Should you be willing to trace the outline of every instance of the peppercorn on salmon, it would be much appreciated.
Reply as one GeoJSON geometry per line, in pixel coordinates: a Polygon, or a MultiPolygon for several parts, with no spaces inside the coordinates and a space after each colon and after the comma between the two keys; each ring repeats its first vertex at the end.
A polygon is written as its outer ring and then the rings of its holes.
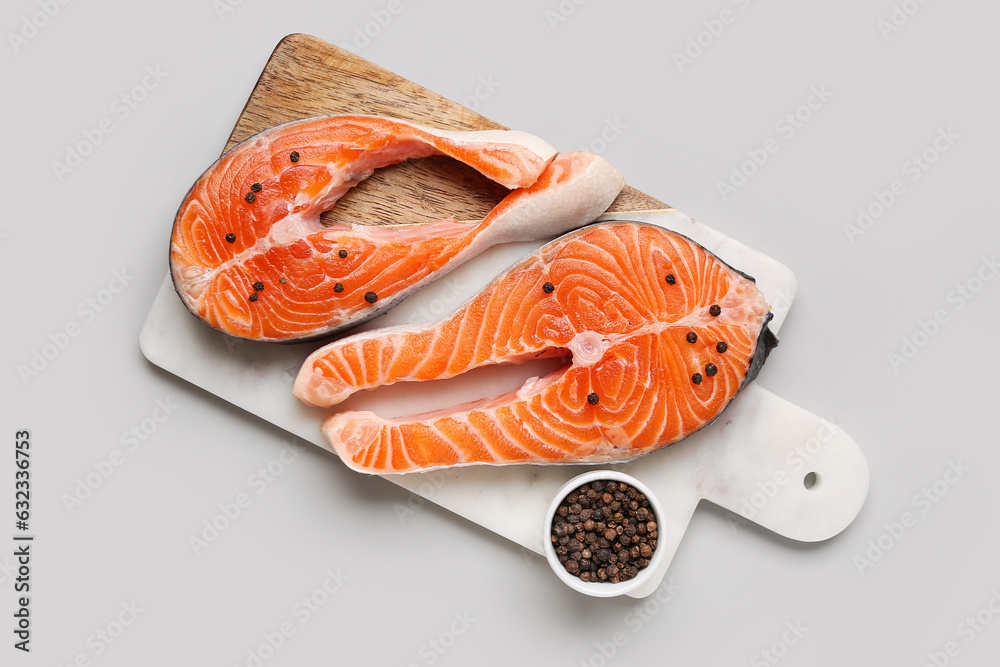
{"type": "Polygon", "coordinates": [[[260,341],[300,342],[332,334],[380,314],[418,287],[434,279],[494,243],[554,236],[593,220],[609,206],[623,186],[621,175],[605,160],[589,153],[555,154],[554,149],[536,136],[514,131],[459,132],[433,129],[375,116],[330,116],[292,122],[264,131],[233,148],[204,173],[187,194],[175,218],[170,247],[170,266],[174,287],[189,310],[210,325],[233,336],[260,341]],[[325,227],[319,219],[345,192],[379,168],[408,159],[442,154],[455,158],[513,191],[478,225],[445,220],[430,223],[387,227],[341,224],[325,227]]]}
{"type": "Polygon", "coordinates": [[[448,318],[433,325],[387,327],[349,336],[321,348],[308,357],[295,380],[293,392],[301,400],[314,406],[333,406],[359,390],[401,382],[449,378],[483,365],[516,363],[543,356],[566,356],[566,366],[542,378],[530,378],[518,391],[408,418],[384,419],[370,412],[352,411],[330,414],[321,427],[326,440],[350,468],[369,473],[398,473],[472,464],[549,463],[594,463],[631,459],[682,439],[713,421],[745,385],[755,378],[776,340],[768,329],[771,312],[755,282],[688,238],[651,224],[608,221],[580,229],[547,244],[506,271],[448,318]]]}

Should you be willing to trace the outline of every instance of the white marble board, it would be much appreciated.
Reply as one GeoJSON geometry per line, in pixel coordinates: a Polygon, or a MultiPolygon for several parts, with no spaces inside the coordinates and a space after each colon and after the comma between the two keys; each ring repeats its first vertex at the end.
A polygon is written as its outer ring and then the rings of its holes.
{"type": "MultiPolygon", "coordinates": [[[[818,542],[839,533],[855,518],[866,496],[869,478],[867,463],[854,441],[838,427],[776,396],[754,382],[741,393],[715,423],[683,441],[631,462],[608,467],[623,469],[648,485],[663,502],[660,547],[667,555],[648,585],[629,594],[641,598],[655,591],[665,575],[697,504],[704,498],[787,538],[818,542]]],[[[210,328],[188,313],[174,291],[168,275],[159,290],[139,337],[142,352],[152,363],[312,443],[325,448],[319,429],[327,410],[307,407],[292,396],[291,387],[302,361],[322,343],[283,345],[240,342],[210,328]]],[[[383,477],[538,554],[542,552],[543,516],[553,494],[565,481],[590,467],[516,465],[512,466],[478,466],[383,477]]],[[[478,369],[464,376],[430,383],[404,383],[354,395],[339,409],[366,409],[387,417],[416,413],[514,389],[528,377],[551,370],[558,361],[534,362],[535,368],[512,366],[478,369]]],[[[434,321],[453,311],[502,271],[543,244],[545,240],[494,247],[408,298],[393,310],[360,328],[434,321]]],[[[778,334],[796,293],[793,273],[776,261],[672,209],[627,216],[685,234],[737,268],[755,277],[774,313],[770,329],[778,334]]],[[[374,476],[371,484],[385,483],[374,476]]],[[[552,586],[561,585],[553,575],[552,586]]]]}

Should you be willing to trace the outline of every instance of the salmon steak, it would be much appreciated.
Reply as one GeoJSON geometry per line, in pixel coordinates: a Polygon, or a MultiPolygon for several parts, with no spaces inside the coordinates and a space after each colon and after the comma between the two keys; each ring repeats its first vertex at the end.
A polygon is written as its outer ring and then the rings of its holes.
{"type": "Polygon", "coordinates": [[[387,310],[408,294],[495,243],[553,237],[594,220],[611,204],[624,185],[624,179],[606,160],[590,153],[556,154],[552,146],[527,133],[506,130],[464,131],[437,130],[385,117],[342,115],[306,119],[274,127],[246,140],[222,156],[191,186],[176,216],[171,236],[170,271],[175,289],[189,311],[214,328],[242,339],[277,342],[299,342],[323,337],[358,324],[387,310]],[[512,191],[481,221],[469,223],[451,219],[419,224],[384,226],[343,224],[324,226],[319,217],[351,188],[381,167],[431,155],[451,156],[512,191]]]}
{"type": "Polygon", "coordinates": [[[517,363],[545,356],[565,357],[567,364],[544,377],[528,379],[517,391],[415,416],[387,419],[363,410],[330,414],[321,425],[325,440],[351,469],[374,474],[400,473],[474,464],[561,463],[604,463],[636,458],[682,439],[714,421],[741,389],[754,379],[777,340],[766,326],[773,315],[755,281],[684,236],[654,225],[635,222],[606,222],[585,227],[554,240],[514,265],[443,321],[425,326],[398,326],[375,329],[340,339],[315,351],[306,360],[294,383],[293,394],[312,406],[333,406],[357,391],[400,382],[450,378],[480,366],[517,363]]]}

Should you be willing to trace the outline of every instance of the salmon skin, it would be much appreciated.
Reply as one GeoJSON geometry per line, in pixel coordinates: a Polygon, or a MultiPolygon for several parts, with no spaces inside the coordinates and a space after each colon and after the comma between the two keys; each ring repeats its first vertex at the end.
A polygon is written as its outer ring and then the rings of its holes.
{"type": "Polygon", "coordinates": [[[371,474],[399,473],[473,464],[552,463],[601,463],[631,459],[678,441],[714,421],[743,387],[754,379],[777,340],[767,328],[772,313],[753,280],[686,237],[654,225],[631,221],[594,224],[552,241],[510,268],[445,320],[431,325],[386,327],[349,336],[319,349],[307,358],[294,383],[294,395],[312,406],[333,406],[359,390],[401,382],[448,378],[484,365],[516,363],[543,356],[568,356],[568,365],[542,378],[530,378],[518,391],[408,418],[384,419],[370,412],[350,411],[331,414],[321,426],[326,440],[350,468],[371,474]]]}
{"type": "Polygon", "coordinates": [[[174,287],[189,310],[206,323],[228,334],[257,341],[298,342],[320,338],[355,325],[384,312],[413,290],[440,276],[493,243],[555,236],[597,218],[612,202],[625,183],[620,174],[603,159],[588,153],[559,154],[542,140],[522,132],[496,130],[460,132],[433,129],[383,117],[343,115],[306,119],[271,128],[239,144],[212,165],[189,190],[176,216],[171,239],[170,266],[174,287]],[[442,154],[453,157],[512,190],[483,221],[474,224],[445,220],[423,224],[383,227],[342,224],[324,227],[319,219],[345,192],[379,168],[408,159],[442,154]]]}

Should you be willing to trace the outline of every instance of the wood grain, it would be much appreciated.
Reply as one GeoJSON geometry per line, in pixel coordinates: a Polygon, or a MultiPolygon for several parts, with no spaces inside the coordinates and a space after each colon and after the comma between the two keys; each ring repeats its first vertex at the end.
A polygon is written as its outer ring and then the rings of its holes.
{"type": "MultiPolygon", "coordinates": [[[[306,117],[342,113],[385,115],[435,127],[459,130],[508,129],[498,123],[330,43],[305,34],[291,34],[280,41],[267,62],[226,144],[227,151],[239,142],[271,126],[306,117]]],[[[480,220],[509,192],[454,159],[441,156],[409,161],[379,170],[345,195],[332,210],[322,216],[323,223],[387,224],[423,222],[452,217],[458,220],[480,220]]],[[[607,212],[621,213],[670,209],[667,205],[627,185],[607,212]]]]}

